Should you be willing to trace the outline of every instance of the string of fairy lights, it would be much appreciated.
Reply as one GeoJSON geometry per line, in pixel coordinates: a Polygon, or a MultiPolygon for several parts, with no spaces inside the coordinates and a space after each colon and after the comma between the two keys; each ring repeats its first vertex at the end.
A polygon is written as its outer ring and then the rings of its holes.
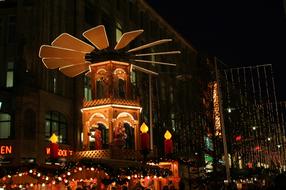
{"type": "Polygon", "coordinates": [[[228,112],[226,121],[229,126],[228,131],[230,135],[230,146],[235,146],[234,150],[236,151],[236,161],[240,160],[249,167],[254,167],[253,163],[258,167],[272,167],[281,168],[282,165],[285,165],[285,151],[283,143],[283,136],[285,132],[284,128],[281,124],[279,117],[274,80],[272,74],[272,65],[260,65],[262,66],[245,67],[229,69],[224,71],[226,100],[227,112],[228,112]]]}
{"type": "Polygon", "coordinates": [[[14,170],[8,169],[4,176],[0,178],[0,187],[9,188],[24,188],[36,186],[49,186],[57,184],[63,184],[67,187],[75,183],[83,182],[87,182],[92,185],[109,185],[113,183],[121,185],[125,184],[131,180],[136,179],[158,179],[167,177],[171,175],[171,171],[170,170],[157,167],[149,165],[144,165],[125,167],[119,167],[117,168],[110,165],[96,162],[93,160],[89,160],[85,159],[78,162],[71,162],[67,163],[64,167],[55,166],[49,166],[49,168],[37,167],[30,169],[27,168],[21,169],[18,168],[14,170]],[[27,182],[27,180],[22,180],[22,183],[15,183],[15,181],[21,181],[14,178],[20,178],[31,177],[30,182],[27,182]]]}

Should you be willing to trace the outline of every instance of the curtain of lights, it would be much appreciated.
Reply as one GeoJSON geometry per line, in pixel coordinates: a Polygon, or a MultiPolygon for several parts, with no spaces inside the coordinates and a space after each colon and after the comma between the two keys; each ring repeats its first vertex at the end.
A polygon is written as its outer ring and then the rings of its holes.
{"type": "Polygon", "coordinates": [[[281,169],[285,167],[285,149],[283,139],[285,133],[284,126],[285,121],[278,107],[275,90],[274,80],[272,74],[272,65],[262,65],[260,66],[256,66],[235,68],[224,70],[224,79],[222,87],[223,102],[226,131],[228,139],[228,147],[232,157],[233,167],[237,167],[241,168],[246,167],[259,167],[281,169]]]}

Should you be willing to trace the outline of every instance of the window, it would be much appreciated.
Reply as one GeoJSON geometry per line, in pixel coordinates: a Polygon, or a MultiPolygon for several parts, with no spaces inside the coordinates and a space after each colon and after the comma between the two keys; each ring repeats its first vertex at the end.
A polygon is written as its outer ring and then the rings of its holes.
{"type": "Polygon", "coordinates": [[[56,93],[57,87],[57,81],[56,77],[53,77],[53,93],[56,93]]]}
{"type": "Polygon", "coordinates": [[[57,84],[58,80],[57,82],[57,77],[55,72],[49,72],[48,75],[48,90],[53,93],[57,93],[57,84]]]}
{"type": "Polygon", "coordinates": [[[6,81],[6,87],[13,87],[14,81],[14,62],[10,61],[9,61],[7,65],[6,81]]]}
{"type": "Polygon", "coordinates": [[[171,123],[173,131],[176,131],[175,120],[175,114],[173,113],[171,113],[171,123]]]}
{"type": "Polygon", "coordinates": [[[136,79],[136,73],[133,71],[131,71],[130,75],[130,79],[132,86],[131,85],[132,89],[132,97],[135,99],[137,95],[136,79]]]}
{"type": "Polygon", "coordinates": [[[11,118],[10,114],[4,113],[0,113],[0,139],[5,139],[10,137],[11,129],[11,118]]]}
{"type": "Polygon", "coordinates": [[[136,74],[132,69],[130,77],[131,82],[135,87],[136,83],[136,74]]]}
{"type": "Polygon", "coordinates": [[[92,97],[90,83],[90,78],[86,76],[84,78],[84,95],[86,100],[88,101],[92,100],[92,97]]]}
{"type": "Polygon", "coordinates": [[[61,143],[66,143],[67,139],[67,121],[64,115],[58,112],[52,111],[51,111],[46,114],[45,137],[45,139],[48,140],[52,135],[54,132],[58,137],[58,142],[61,143]]]}
{"type": "Polygon", "coordinates": [[[121,23],[116,22],[116,42],[118,42],[122,35],[122,28],[120,24],[121,23]]]}

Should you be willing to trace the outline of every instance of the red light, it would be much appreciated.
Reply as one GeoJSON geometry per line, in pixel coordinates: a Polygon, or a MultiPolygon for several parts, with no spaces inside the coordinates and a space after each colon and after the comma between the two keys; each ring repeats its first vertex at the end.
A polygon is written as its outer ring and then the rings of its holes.
{"type": "Polygon", "coordinates": [[[237,136],[235,138],[236,141],[240,141],[242,137],[241,136],[241,135],[237,136]]]}

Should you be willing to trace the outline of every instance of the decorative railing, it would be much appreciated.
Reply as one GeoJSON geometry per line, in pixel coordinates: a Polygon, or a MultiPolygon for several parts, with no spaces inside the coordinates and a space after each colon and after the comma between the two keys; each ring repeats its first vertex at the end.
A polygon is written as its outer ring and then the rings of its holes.
{"type": "Polygon", "coordinates": [[[82,151],[76,152],[75,153],[71,158],[70,156],[70,160],[72,160],[76,161],[84,158],[95,159],[106,159],[110,158],[110,150],[90,150],[86,151],[82,151]]]}
{"type": "MultiPolygon", "coordinates": [[[[112,149],[102,150],[93,150],[81,151],[75,152],[70,158],[69,156],[69,160],[73,161],[77,161],[85,158],[92,159],[109,159],[128,160],[135,160],[140,161],[138,160],[143,160],[143,157],[139,150],[137,151],[129,149],[111,148],[112,149]]],[[[151,153],[147,156],[154,156],[152,152],[149,152],[151,153]]]]}
{"type": "Polygon", "coordinates": [[[130,106],[140,106],[139,101],[137,100],[118,99],[109,98],[106,98],[102,99],[98,99],[90,101],[83,101],[83,106],[84,108],[89,107],[103,105],[112,104],[116,104],[130,106]]]}

